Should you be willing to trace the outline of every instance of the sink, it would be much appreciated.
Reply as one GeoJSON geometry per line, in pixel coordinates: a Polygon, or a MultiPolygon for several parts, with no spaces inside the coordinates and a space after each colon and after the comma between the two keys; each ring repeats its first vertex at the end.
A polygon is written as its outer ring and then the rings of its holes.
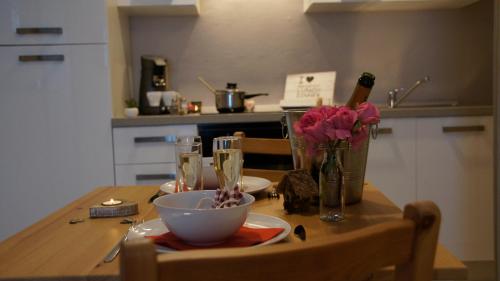
{"type": "Polygon", "coordinates": [[[379,108],[383,108],[391,110],[392,109],[416,108],[425,108],[446,107],[455,107],[459,105],[460,104],[456,101],[440,101],[436,102],[409,102],[403,103],[394,108],[389,108],[386,104],[382,105],[379,105],[379,108]]]}

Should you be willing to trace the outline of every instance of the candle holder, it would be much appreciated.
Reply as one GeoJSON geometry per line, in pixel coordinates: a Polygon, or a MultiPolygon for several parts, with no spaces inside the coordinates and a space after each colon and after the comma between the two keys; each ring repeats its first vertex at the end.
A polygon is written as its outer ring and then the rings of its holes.
{"type": "Polygon", "coordinates": [[[201,113],[202,103],[201,101],[193,101],[188,104],[188,113],[201,113]]]}
{"type": "Polygon", "coordinates": [[[120,199],[115,199],[111,198],[111,199],[92,206],[89,208],[90,218],[116,217],[129,216],[138,214],[138,203],[136,202],[128,201],[120,199]]]}

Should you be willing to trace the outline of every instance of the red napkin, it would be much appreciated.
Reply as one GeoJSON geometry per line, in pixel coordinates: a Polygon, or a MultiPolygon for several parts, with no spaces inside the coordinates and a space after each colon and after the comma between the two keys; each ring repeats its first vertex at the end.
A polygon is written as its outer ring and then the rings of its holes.
{"type": "Polygon", "coordinates": [[[237,233],[232,236],[227,240],[220,244],[208,246],[196,246],[188,244],[175,236],[172,232],[167,232],[158,236],[146,236],[153,240],[155,244],[156,244],[178,250],[202,249],[215,248],[242,247],[246,247],[262,243],[280,234],[285,229],[281,228],[250,228],[242,226],[237,233]]]}

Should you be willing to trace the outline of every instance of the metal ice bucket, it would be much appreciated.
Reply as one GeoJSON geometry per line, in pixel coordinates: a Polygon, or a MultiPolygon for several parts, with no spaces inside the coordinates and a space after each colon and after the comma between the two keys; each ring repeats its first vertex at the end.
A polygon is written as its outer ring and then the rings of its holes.
{"type": "MultiPolygon", "coordinates": [[[[306,145],[307,145],[301,137],[295,135],[293,125],[307,110],[286,110],[284,114],[286,121],[286,126],[288,130],[294,165],[294,169],[306,169],[318,183],[319,170],[323,159],[323,153],[319,152],[314,156],[308,154],[306,145]]],[[[345,149],[343,153],[348,154],[343,157],[345,159],[349,159],[344,165],[344,169],[351,172],[351,176],[349,180],[347,180],[345,189],[346,195],[346,203],[351,204],[361,202],[362,196],[369,144],[369,137],[358,148],[349,150],[345,149]]]]}

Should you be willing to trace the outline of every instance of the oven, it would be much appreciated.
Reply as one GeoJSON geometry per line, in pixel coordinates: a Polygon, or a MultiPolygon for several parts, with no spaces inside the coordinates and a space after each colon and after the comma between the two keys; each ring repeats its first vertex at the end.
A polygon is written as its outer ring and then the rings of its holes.
{"type": "MultiPolygon", "coordinates": [[[[203,146],[203,157],[212,157],[212,144],[213,138],[223,136],[231,136],[237,131],[241,131],[245,133],[246,137],[263,138],[282,138],[282,126],[280,122],[258,122],[254,123],[227,123],[205,124],[198,124],[198,133],[201,137],[203,146]]],[[[266,158],[266,161],[262,161],[262,155],[254,154],[245,154],[244,159],[244,168],[279,170],[293,170],[293,161],[292,156],[275,156],[266,158]]]]}

